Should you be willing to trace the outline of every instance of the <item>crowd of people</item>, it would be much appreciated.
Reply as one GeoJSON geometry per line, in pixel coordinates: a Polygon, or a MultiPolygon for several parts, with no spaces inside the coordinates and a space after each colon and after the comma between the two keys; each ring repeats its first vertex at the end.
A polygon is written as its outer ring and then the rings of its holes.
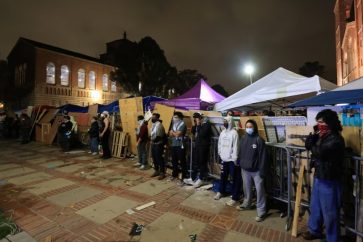
{"type": "Polygon", "coordinates": [[[21,113],[19,117],[18,113],[13,116],[10,116],[5,113],[7,112],[0,112],[0,138],[16,138],[22,144],[26,144],[30,141],[31,131],[32,126],[30,117],[25,113],[21,113]]]}

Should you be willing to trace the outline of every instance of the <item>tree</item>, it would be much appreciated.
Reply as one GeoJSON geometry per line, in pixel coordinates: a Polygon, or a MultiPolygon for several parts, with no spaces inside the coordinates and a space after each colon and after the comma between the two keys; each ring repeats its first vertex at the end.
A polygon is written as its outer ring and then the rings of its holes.
{"type": "Polygon", "coordinates": [[[200,79],[207,80],[207,78],[202,74],[197,71],[198,70],[184,69],[186,70],[179,71],[177,77],[177,82],[174,84],[175,94],[180,95],[184,93],[193,87],[200,79]]]}
{"type": "Polygon", "coordinates": [[[315,61],[313,62],[305,62],[304,65],[299,68],[299,74],[300,74],[307,77],[311,77],[315,75],[322,76],[325,74],[325,66],[321,65],[320,65],[319,61],[315,61]]]}
{"type": "Polygon", "coordinates": [[[216,84],[211,87],[217,92],[225,97],[228,97],[229,95],[229,94],[222,85],[218,84],[216,84]]]}
{"type": "Polygon", "coordinates": [[[8,89],[10,78],[10,74],[8,64],[6,60],[0,60],[0,101],[6,100],[9,95],[8,95],[7,91],[9,91],[8,89]]]}

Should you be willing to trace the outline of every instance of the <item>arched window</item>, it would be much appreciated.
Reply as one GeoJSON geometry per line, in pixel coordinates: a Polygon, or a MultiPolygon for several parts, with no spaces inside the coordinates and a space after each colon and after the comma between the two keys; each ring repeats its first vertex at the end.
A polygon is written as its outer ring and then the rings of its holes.
{"type": "Polygon", "coordinates": [[[79,69],[78,72],[78,87],[81,88],[85,88],[85,70],[83,69],[79,69]]]}
{"type": "Polygon", "coordinates": [[[89,74],[89,89],[94,90],[96,89],[96,76],[94,71],[90,71],[89,74]]]}
{"type": "Polygon", "coordinates": [[[116,81],[111,81],[111,92],[116,92],[117,90],[116,81]]]}
{"type": "Polygon", "coordinates": [[[55,65],[51,62],[49,62],[46,67],[46,83],[51,84],[55,84],[55,65]]]}
{"type": "Polygon", "coordinates": [[[61,78],[60,76],[61,81],[61,85],[64,86],[68,86],[69,84],[69,69],[66,65],[62,65],[61,68],[61,78]]]}
{"type": "Polygon", "coordinates": [[[106,74],[104,74],[102,78],[102,90],[104,91],[108,91],[108,75],[106,74]]]}

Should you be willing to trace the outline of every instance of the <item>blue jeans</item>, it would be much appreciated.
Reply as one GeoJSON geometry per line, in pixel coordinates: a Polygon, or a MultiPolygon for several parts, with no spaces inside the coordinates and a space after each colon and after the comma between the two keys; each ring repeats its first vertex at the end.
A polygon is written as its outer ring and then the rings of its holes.
{"type": "Polygon", "coordinates": [[[312,234],[317,235],[322,235],[322,226],[324,222],[326,233],[326,237],[328,242],[338,242],[340,235],[340,217],[341,195],[341,186],[340,182],[333,180],[323,180],[315,178],[312,192],[310,208],[311,214],[309,218],[308,224],[309,230],[312,234]]]}
{"type": "Polygon", "coordinates": [[[147,159],[147,142],[145,141],[146,142],[141,142],[137,145],[137,149],[138,153],[139,163],[143,165],[147,165],[148,164],[147,159]]]}
{"type": "Polygon", "coordinates": [[[92,153],[98,153],[98,144],[99,146],[98,138],[96,137],[91,137],[90,140],[90,148],[92,153]]]}
{"type": "Polygon", "coordinates": [[[221,180],[220,183],[219,192],[224,195],[226,194],[226,189],[229,176],[231,176],[233,185],[232,188],[232,199],[237,202],[240,198],[241,194],[241,185],[242,181],[241,172],[241,167],[234,164],[235,163],[231,161],[227,162],[223,161],[222,162],[221,180]]]}

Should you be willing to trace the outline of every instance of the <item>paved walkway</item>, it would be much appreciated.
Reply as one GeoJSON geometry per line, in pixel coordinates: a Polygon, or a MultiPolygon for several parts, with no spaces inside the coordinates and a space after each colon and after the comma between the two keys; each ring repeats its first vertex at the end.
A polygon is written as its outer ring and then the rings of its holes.
{"type": "Polygon", "coordinates": [[[255,211],[240,212],[233,208],[224,205],[225,199],[218,201],[213,200],[214,193],[209,191],[195,191],[189,187],[179,187],[175,182],[155,180],[149,177],[152,170],[140,171],[132,166],[135,160],[129,160],[112,159],[103,161],[84,152],[80,153],[68,154],[59,151],[58,147],[52,147],[32,142],[26,145],[21,145],[11,141],[0,141],[0,209],[13,216],[16,223],[36,241],[45,241],[48,236],[52,236],[52,241],[134,241],[157,242],[173,242],[192,241],[188,236],[196,234],[198,242],[274,241],[278,242],[291,241],[300,241],[284,231],[285,225],[285,219],[280,219],[278,211],[270,210],[270,215],[262,224],[254,221],[255,211]],[[134,222],[146,226],[140,236],[130,237],[129,233],[134,222]],[[138,211],[134,208],[155,200],[156,205],[138,211]]]}

